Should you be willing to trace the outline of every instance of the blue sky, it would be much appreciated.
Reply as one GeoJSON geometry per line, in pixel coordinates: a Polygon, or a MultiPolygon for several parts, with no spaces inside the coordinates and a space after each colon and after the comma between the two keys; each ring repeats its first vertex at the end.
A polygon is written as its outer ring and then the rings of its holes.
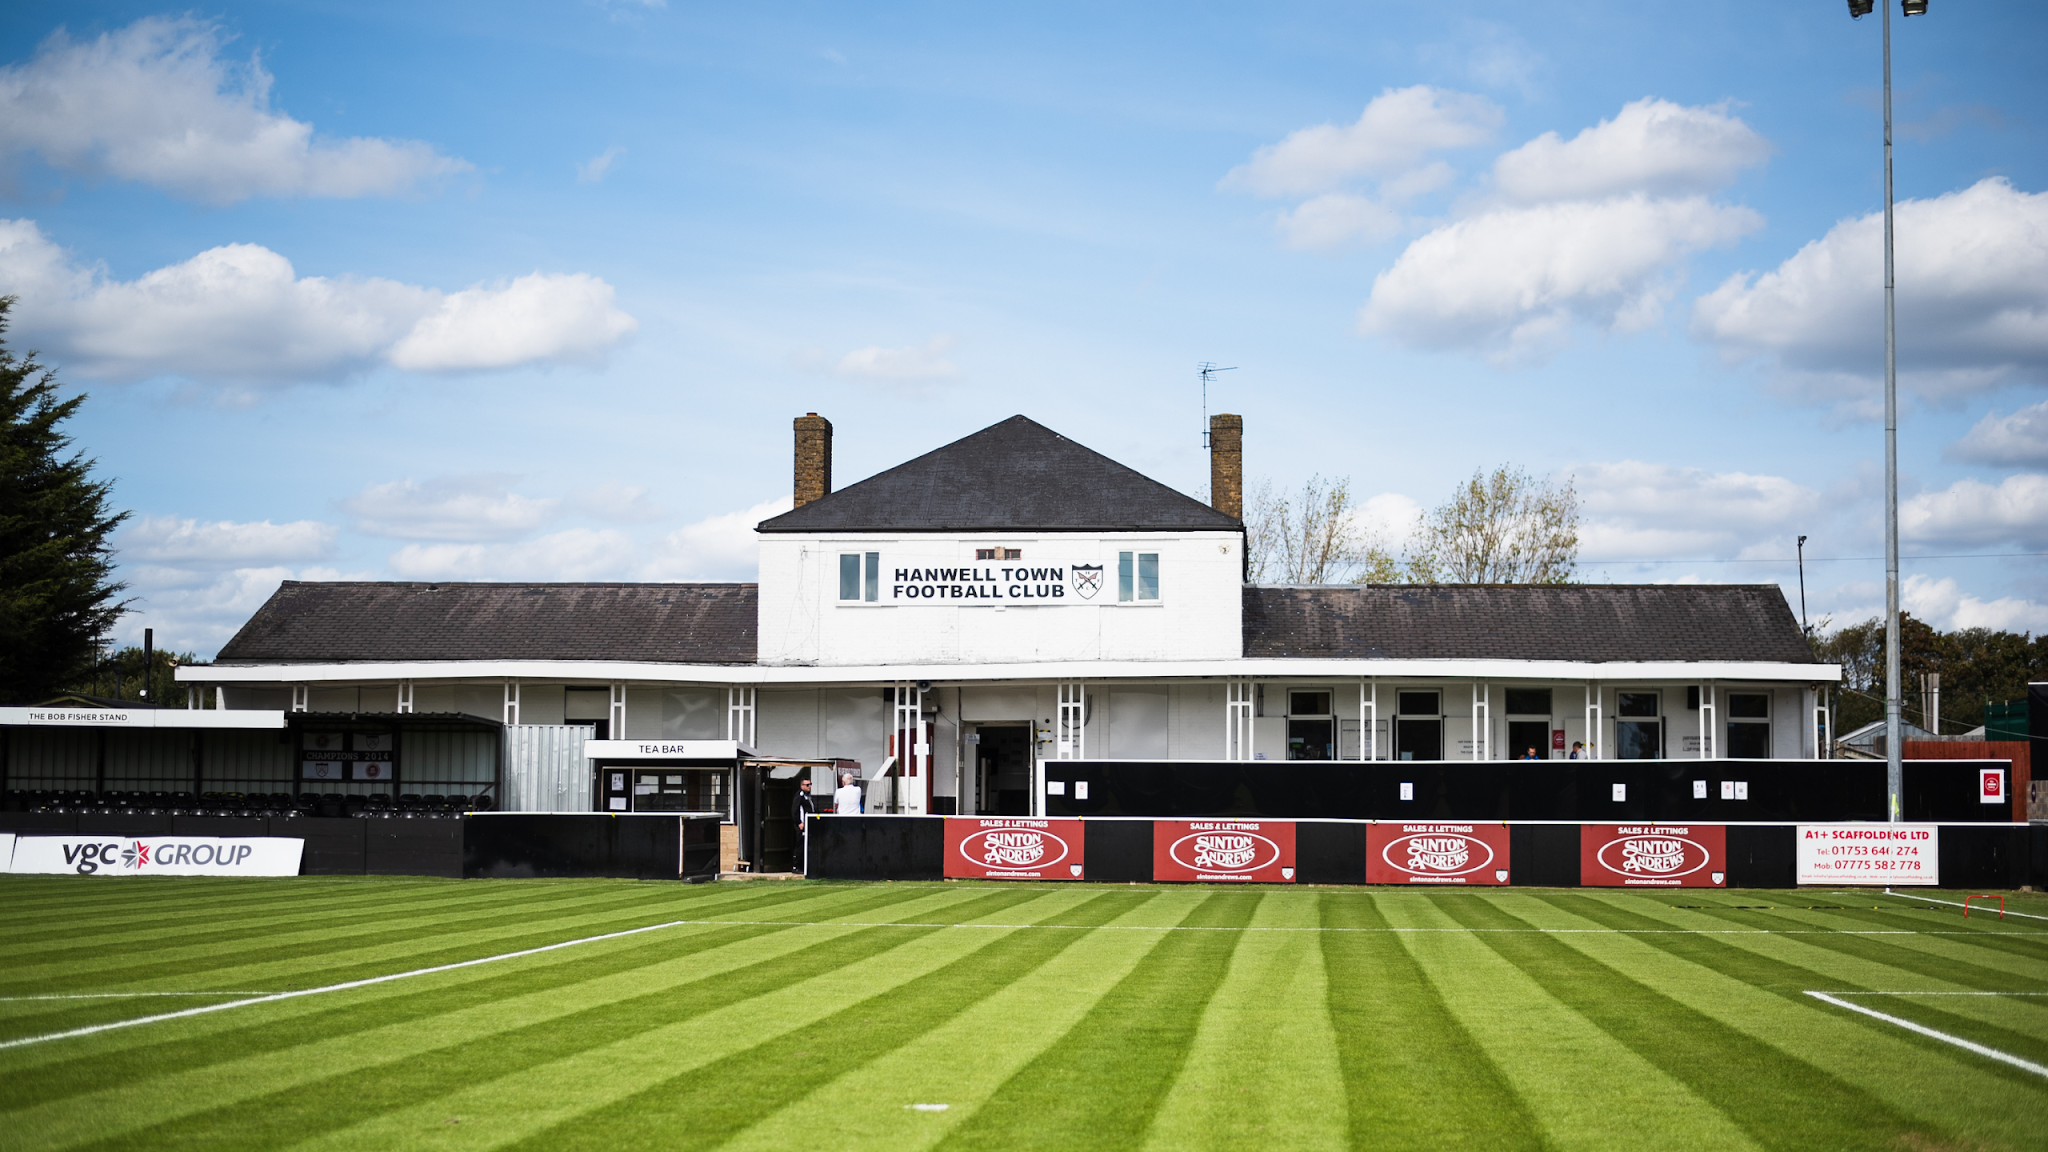
{"type": "MultiPolygon", "coordinates": [[[[789,498],[790,418],[814,410],[834,420],[840,486],[1019,412],[1189,492],[1206,483],[1196,363],[1232,364],[1210,407],[1245,414],[1248,473],[1288,489],[1315,474],[1348,477],[1386,540],[1475,469],[1508,462],[1576,484],[1584,499],[1587,579],[1796,582],[1792,539],[1807,534],[1809,610],[1845,623],[1881,609],[1881,504],[1878,27],[1827,1],[1794,5],[1038,6],[996,15],[956,6],[231,5],[199,12],[120,4],[16,5],[0,14],[0,290],[21,295],[11,336],[92,395],[74,430],[136,515],[118,542],[138,608],[125,627],[209,655],[283,578],[750,579],[752,523],[789,498]]],[[[1937,624],[2048,630],[2048,153],[2039,123],[2048,14],[2032,7],[1937,0],[1929,18],[1894,23],[1906,553],[1907,607],[1937,624]]]]}

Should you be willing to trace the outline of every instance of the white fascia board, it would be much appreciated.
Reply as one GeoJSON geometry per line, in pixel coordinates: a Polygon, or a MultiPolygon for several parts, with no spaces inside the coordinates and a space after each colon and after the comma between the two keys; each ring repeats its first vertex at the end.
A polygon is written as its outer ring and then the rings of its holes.
{"type": "Polygon", "coordinates": [[[33,726],[188,729],[281,729],[286,727],[285,713],[280,710],[101,709],[0,707],[0,726],[33,726]]]}
{"type": "Polygon", "coordinates": [[[725,740],[653,741],[629,740],[586,740],[583,745],[584,759],[615,761],[665,759],[715,760],[732,761],[756,755],[755,750],[735,741],[725,740]]]}
{"type": "Polygon", "coordinates": [[[719,684],[766,686],[865,683],[886,684],[909,680],[955,683],[1200,679],[1329,679],[1647,682],[1747,681],[1814,684],[1840,682],[1838,665],[1764,662],[1605,662],[1489,660],[1269,659],[1241,660],[1082,662],[844,666],[750,666],[588,661],[472,661],[380,663],[178,666],[178,681],[210,684],[387,683],[397,680],[490,682],[508,679],[547,682],[719,684]]]}

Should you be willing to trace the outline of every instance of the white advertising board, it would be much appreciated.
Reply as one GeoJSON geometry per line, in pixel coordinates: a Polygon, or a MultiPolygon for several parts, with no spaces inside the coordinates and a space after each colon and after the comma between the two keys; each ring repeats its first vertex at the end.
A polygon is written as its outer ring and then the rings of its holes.
{"type": "Polygon", "coordinates": [[[16,835],[11,833],[0,833],[0,872],[6,871],[11,865],[16,835]]]}
{"type": "Polygon", "coordinates": [[[17,837],[9,871],[18,874],[298,876],[304,841],[298,838],[264,837],[80,836],[76,835],[46,836],[25,835],[17,837]]]}
{"type": "Polygon", "coordinates": [[[1938,854],[1938,824],[1804,824],[1797,825],[1796,883],[1803,885],[1937,885],[1939,881],[1938,854]]]}

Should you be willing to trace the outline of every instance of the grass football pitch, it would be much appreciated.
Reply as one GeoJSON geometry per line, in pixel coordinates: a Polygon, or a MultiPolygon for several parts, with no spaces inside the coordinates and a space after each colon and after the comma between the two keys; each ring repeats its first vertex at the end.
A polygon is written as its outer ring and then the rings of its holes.
{"type": "Polygon", "coordinates": [[[2048,900],[2014,895],[2009,918],[1948,906],[1957,893],[1249,888],[1072,885],[755,883],[696,886],[608,881],[0,877],[0,1148],[813,1149],[1587,1148],[1977,1149],[2048,1148],[2048,900]]]}

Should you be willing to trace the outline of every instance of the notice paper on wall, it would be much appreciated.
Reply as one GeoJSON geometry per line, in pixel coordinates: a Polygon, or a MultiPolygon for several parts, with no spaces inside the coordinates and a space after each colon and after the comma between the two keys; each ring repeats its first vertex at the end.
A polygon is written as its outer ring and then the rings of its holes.
{"type": "Polygon", "coordinates": [[[1796,825],[1796,883],[1804,885],[1937,885],[1939,880],[1938,824],[1862,824],[1796,825]]]}
{"type": "Polygon", "coordinates": [[[304,840],[299,838],[267,837],[232,837],[18,836],[8,871],[15,874],[296,876],[299,872],[304,840]]]}

